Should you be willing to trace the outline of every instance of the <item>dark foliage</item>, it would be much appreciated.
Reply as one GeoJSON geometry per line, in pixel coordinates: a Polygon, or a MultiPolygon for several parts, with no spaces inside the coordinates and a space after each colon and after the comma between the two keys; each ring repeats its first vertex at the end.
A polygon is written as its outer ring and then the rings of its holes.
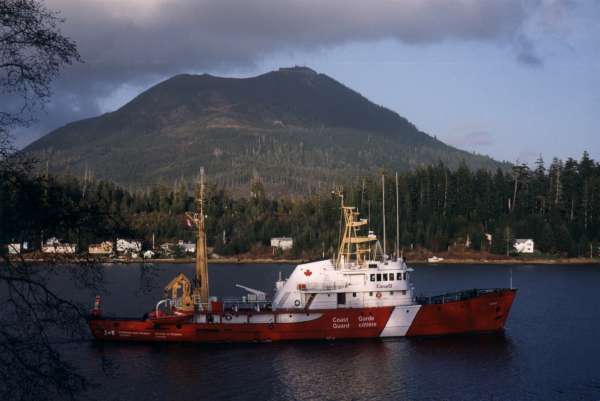
{"type": "MultiPolygon", "coordinates": [[[[59,26],[61,19],[37,0],[1,0],[0,6],[0,237],[5,238],[9,232],[13,235],[21,230],[29,232],[47,222],[45,217],[35,212],[43,195],[40,191],[46,189],[39,179],[29,174],[34,163],[21,155],[15,155],[9,134],[11,129],[29,124],[50,96],[50,85],[63,65],[80,59],[74,43],[60,33],[59,26]],[[24,215],[19,209],[31,212],[30,216],[24,215]]],[[[73,399],[88,383],[59,352],[59,347],[67,342],[85,338],[84,308],[63,298],[52,290],[48,284],[52,277],[57,276],[61,263],[47,263],[43,268],[32,266],[21,259],[8,258],[6,246],[1,246],[0,251],[0,372],[0,400],[40,400],[64,398],[73,399]]],[[[79,269],[70,277],[89,287],[96,287],[98,270],[82,262],[79,269]]]]}
{"type": "Polygon", "coordinates": [[[49,10],[38,0],[1,0],[0,5],[0,96],[4,104],[0,110],[0,133],[17,125],[24,125],[31,121],[34,112],[42,106],[50,96],[50,85],[62,66],[80,60],[75,44],[69,39],[61,35],[58,25],[62,20],[53,12],[49,10]]]}
{"type": "MultiPolygon", "coordinates": [[[[540,159],[534,172],[522,165],[513,172],[479,170],[473,172],[464,165],[453,171],[441,164],[400,175],[400,194],[401,244],[406,248],[421,246],[437,252],[446,250],[451,243],[463,243],[469,238],[474,249],[481,249],[503,254],[510,250],[513,238],[534,238],[538,249],[546,253],[574,256],[589,255],[589,245],[600,237],[600,166],[585,153],[580,161],[569,159],[565,163],[555,159],[547,171],[540,159]],[[485,238],[485,233],[493,234],[492,245],[485,238]]],[[[46,237],[55,236],[77,243],[84,249],[88,244],[118,237],[144,238],[148,247],[153,234],[157,241],[192,240],[194,234],[184,223],[184,212],[195,208],[191,192],[182,180],[172,187],[158,186],[143,192],[129,192],[113,184],[102,181],[37,176],[18,187],[10,187],[10,179],[0,189],[2,221],[9,222],[2,231],[1,242],[37,240],[43,232],[46,237]]],[[[266,196],[261,183],[255,183],[250,197],[234,197],[214,184],[209,186],[207,227],[209,244],[218,254],[231,255],[247,252],[257,246],[268,246],[270,238],[276,236],[292,236],[295,241],[294,251],[297,255],[318,256],[324,251],[327,255],[336,248],[338,239],[339,199],[326,192],[299,199],[281,198],[271,199],[266,196]]],[[[357,181],[352,187],[346,189],[346,202],[358,206],[364,218],[370,214],[372,231],[381,234],[381,194],[380,179],[372,176],[357,181]]],[[[386,194],[388,228],[387,239],[395,238],[395,194],[393,177],[387,177],[386,194]]]]}

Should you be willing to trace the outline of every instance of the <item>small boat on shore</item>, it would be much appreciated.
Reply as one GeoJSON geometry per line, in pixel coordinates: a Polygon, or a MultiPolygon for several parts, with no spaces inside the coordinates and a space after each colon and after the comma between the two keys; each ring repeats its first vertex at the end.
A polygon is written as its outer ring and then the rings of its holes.
{"type": "Polygon", "coordinates": [[[97,341],[188,342],[199,343],[248,342],[265,342],[289,340],[325,340],[357,338],[446,335],[451,334],[492,332],[503,330],[517,291],[511,288],[474,289],[428,297],[416,297],[410,277],[412,270],[400,255],[398,241],[394,257],[387,255],[385,237],[382,248],[373,231],[364,236],[360,232],[368,223],[366,219],[361,219],[356,208],[341,204],[344,228],[336,258],[297,265],[288,279],[278,278],[272,297],[262,291],[239,285],[248,294],[240,298],[219,298],[209,295],[204,214],[202,204],[203,182],[202,180],[197,212],[188,216],[197,228],[196,278],[193,283],[181,272],[166,286],[164,299],[160,300],[152,311],[140,319],[103,317],[98,296],[89,319],[89,328],[97,341]]]}
{"type": "Polygon", "coordinates": [[[426,260],[430,263],[436,263],[440,262],[444,260],[445,259],[440,257],[434,256],[430,257],[426,260]]]}

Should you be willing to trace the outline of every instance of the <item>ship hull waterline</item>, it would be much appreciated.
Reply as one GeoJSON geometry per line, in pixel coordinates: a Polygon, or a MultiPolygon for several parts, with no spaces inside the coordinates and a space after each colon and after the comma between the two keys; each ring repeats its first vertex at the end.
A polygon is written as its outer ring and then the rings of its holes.
{"type": "Polygon", "coordinates": [[[125,319],[91,316],[88,322],[94,338],[99,341],[143,342],[233,343],[264,342],[299,340],[323,340],[415,336],[435,336],[456,334],[497,332],[503,330],[516,294],[514,289],[503,290],[453,302],[364,308],[342,308],[322,310],[285,310],[254,312],[226,312],[213,318],[213,322],[194,322],[191,316],[187,321],[157,321],[150,319],[125,319]]]}

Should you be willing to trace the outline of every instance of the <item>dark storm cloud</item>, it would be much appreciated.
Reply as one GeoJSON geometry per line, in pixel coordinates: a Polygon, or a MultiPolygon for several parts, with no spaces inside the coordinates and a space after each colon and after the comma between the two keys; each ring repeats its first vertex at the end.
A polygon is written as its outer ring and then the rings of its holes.
{"type": "Polygon", "coordinates": [[[415,45],[448,41],[485,41],[513,47],[518,60],[530,65],[540,62],[534,48],[522,32],[525,21],[540,7],[561,2],[556,0],[509,0],[493,1],[471,0],[371,0],[367,1],[339,0],[108,0],[47,0],[48,7],[59,11],[66,21],[62,31],[76,41],[85,63],[68,68],[55,86],[55,94],[47,115],[35,129],[39,133],[73,119],[98,114],[100,110],[97,100],[108,96],[123,83],[144,86],[172,74],[191,71],[224,70],[251,66],[261,58],[279,51],[312,50],[352,42],[391,39],[415,45]]]}
{"type": "Polygon", "coordinates": [[[109,1],[51,0],[48,5],[60,10],[68,22],[64,30],[76,40],[87,63],[85,74],[90,73],[97,79],[115,80],[134,79],[146,74],[168,74],[186,69],[208,69],[251,63],[261,56],[280,50],[311,49],[355,41],[368,41],[391,38],[407,43],[419,44],[451,40],[489,40],[509,42],[522,25],[528,11],[522,1],[438,0],[380,0],[362,1],[340,0],[319,1],[245,0],[149,0],[109,1]]]}

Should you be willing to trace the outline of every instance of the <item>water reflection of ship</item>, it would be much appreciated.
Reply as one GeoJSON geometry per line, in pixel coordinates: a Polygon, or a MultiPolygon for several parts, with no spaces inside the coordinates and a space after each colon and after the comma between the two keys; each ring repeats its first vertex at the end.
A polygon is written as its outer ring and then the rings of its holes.
{"type": "Polygon", "coordinates": [[[92,347],[98,357],[86,359],[87,363],[105,358],[115,363],[115,375],[106,378],[105,388],[135,376],[136,386],[119,388],[122,399],[134,398],[141,388],[148,399],[165,399],[176,390],[181,400],[194,399],[400,399],[423,399],[424,387],[430,396],[435,394],[431,387],[442,382],[441,388],[455,388],[466,381],[478,381],[484,389],[487,380],[518,385],[519,367],[513,359],[515,346],[509,336],[500,333],[485,336],[475,335],[405,338],[393,338],[382,340],[350,340],[331,342],[310,342],[302,341],[258,346],[250,345],[213,344],[206,346],[187,344],[147,344],[98,343],[92,347]],[[241,373],[245,379],[236,380],[241,373]],[[260,386],[248,384],[261,382],[260,386]],[[470,374],[464,376],[465,368],[470,374]]]}
{"type": "MultiPolygon", "coordinates": [[[[298,265],[287,279],[280,278],[275,284],[275,292],[273,297],[262,291],[239,285],[248,292],[243,298],[225,298],[209,297],[209,285],[203,203],[204,177],[201,173],[197,199],[197,212],[188,214],[189,219],[197,229],[197,252],[195,281],[191,281],[181,272],[165,288],[165,297],[143,319],[123,319],[102,317],[99,297],[90,319],[90,327],[95,339],[115,341],[202,342],[266,342],[286,340],[360,338],[416,336],[498,331],[503,329],[516,293],[515,289],[473,289],[424,298],[416,298],[410,276],[412,270],[401,256],[398,238],[394,253],[388,255],[385,234],[382,246],[372,230],[365,235],[359,231],[368,225],[367,219],[361,219],[355,207],[345,205],[343,195],[340,191],[343,228],[337,255],[332,259],[298,265]]],[[[399,232],[399,219],[397,215],[396,227],[399,232]]],[[[382,176],[382,188],[383,194],[385,182],[382,176]]],[[[386,216],[384,202],[382,215],[386,216]]],[[[385,232],[385,216],[382,223],[385,232]]]]}

